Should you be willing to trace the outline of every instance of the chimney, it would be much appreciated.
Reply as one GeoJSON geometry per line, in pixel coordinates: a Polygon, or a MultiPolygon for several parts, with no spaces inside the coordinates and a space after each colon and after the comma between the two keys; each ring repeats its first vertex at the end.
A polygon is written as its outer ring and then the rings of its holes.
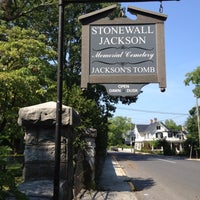
{"type": "Polygon", "coordinates": [[[150,122],[150,124],[153,124],[153,119],[151,119],[150,122]]]}
{"type": "Polygon", "coordinates": [[[182,129],[182,133],[183,132],[185,131],[185,127],[183,125],[181,129],[182,129]]]}
{"type": "Polygon", "coordinates": [[[157,122],[157,118],[154,118],[154,123],[156,123],[157,122]]]}

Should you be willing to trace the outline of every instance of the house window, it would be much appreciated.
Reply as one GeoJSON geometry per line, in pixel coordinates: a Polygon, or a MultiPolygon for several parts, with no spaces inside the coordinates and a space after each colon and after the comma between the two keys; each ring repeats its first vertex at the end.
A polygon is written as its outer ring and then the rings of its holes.
{"type": "Polygon", "coordinates": [[[162,129],[161,128],[161,126],[159,125],[155,128],[158,130],[162,129]]]}
{"type": "Polygon", "coordinates": [[[168,138],[169,138],[173,137],[173,133],[172,132],[168,132],[168,138]]]}
{"type": "Polygon", "coordinates": [[[156,134],[156,138],[161,139],[163,138],[163,133],[161,132],[157,132],[156,134]]]}

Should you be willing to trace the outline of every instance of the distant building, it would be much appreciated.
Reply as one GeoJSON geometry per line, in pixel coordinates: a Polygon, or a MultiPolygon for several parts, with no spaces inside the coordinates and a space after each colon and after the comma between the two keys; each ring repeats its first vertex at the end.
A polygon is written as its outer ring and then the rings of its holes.
{"type": "MultiPolygon", "coordinates": [[[[177,152],[183,151],[182,150],[182,144],[186,139],[186,134],[187,134],[185,130],[175,131],[168,128],[164,123],[157,121],[156,117],[155,119],[150,121],[150,124],[136,124],[133,131],[135,136],[135,149],[137,150],[141,150],[144,145],[145,142],[156,141],[154,140],[164,139],[171,143],[171,146],[173,143],[176,147],[177,152]]],[[[154,148],[153,146],[152,149],[154,148]]]]}
{"type": "Polygon", "coordinates": [[[124,136],[124,144],[132,146],[134,146],[135,140],[135,135],[133,130],[129,130],[131,131],[127,131],[127,132],[124,136]]]}

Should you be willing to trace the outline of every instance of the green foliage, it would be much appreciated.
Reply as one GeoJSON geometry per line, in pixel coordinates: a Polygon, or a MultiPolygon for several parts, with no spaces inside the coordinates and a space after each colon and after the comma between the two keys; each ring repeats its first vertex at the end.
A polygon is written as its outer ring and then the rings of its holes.
{"type": "Polygon", "coordinates": [[[26,67],[31,70],[33,74],[38,74],[38,72],[48,73],[46,69],[44,72],[45,67],[52,57],[56,55],[54,51],[49,47],[46,44],[47,41],[45,36],[34,30],[21,28],[17,26],[10,28],[2,24],[0,27],[1,38],[0,43],[1,60],[0,67],[1,71],[9,71],[18,69],[26,67]]]}
{"type": "Polygon", "coordinates": [[[162,139],[157,141],[157,145],[160,147],[163,147],[163,154],[168,156],[173,155],[175,155],[175,148],[173,144],[171,148],[171,144],[165,139],[162,139]]]}
{"type": "MultiPolygon", "coordinates": [[[[196,107],[193,107],[189,112],[190,116],[188,118],[186,122],[187,132],[188,130],[189,134],[187,137],[187,139],[184,146],[186,153],[189,154],[191,146],[193,147],[193,151],[195,150],[197,153],[199,150],[198,128],[197,121],[197,114],[199,115],[200,113],[197,113],[196,110],[197,110],[196,107]]],[[[191,72],[186,74],[186,78],[184,81],[185,85],[189,85],[192,84],[196,87],[193,90],[194,95],[196,98],[200,98],[200,66],[191,72]]],[[[200,112],[200,107],[199,110],[200,112]]],[[[199,153],[200,155],[200,152],[199,153]]]]}
{"type": "MultiPolygon", "coordinates": [[[[189,156],[191,152],[190,152],[192,148],[192,156],[196,156],[196,154],[199,150],[199,140],[198,131],[197,118],[196,107],[194,107],[189,111],[190,115],[189,117],[188,117],[186,122],[187,130],[189,134],[187,135],[187,139],[184,143],[184,149],[187,156],[189,156]]],[[[197,154],[200,155],[200,152],[197,154]]]]}
{"type": "Polygon", "coordinates": [[[161,150],[163,144],[162,140],[154,140],[152,141],[145,141],[143,146],[142,147],[141,151],[147,153],[162,154],[163,154],[165,153],[161,151],[157,151],[157,150],[161,150]],[[154,151],[152,151],[152,146],[154,149],[154,151]]]}
{"type": "Polygon", "coordinates": [[[198,67],[194,70],[191,72],[186,74],[186,78],[184,82],[185,82],[186,85],[189,85],[191,83],[195,85],[199,84],[200,82],[200,66],[198,67]]]}
{"type": "MultiPolygon", "coordinates": [[[[25,200],[27,199],[25,195],[20,192],[17,188],[14,177],[12,173],[6,170],[5,171],[1,171],[0,174],[0,200],[4,200],[7,198],[5,197],[13,196],[18,200],[25,200]]],[[[0,167],[2,166],[0,162],[0,167]]]]}
{"type": "Polygon", "coordinates": [[[130,129],[132,125],[131,120],[132,119],[125,117],[118,116],[110,119],[109,120],[109,125],[108,140],[109,146],[111,146],[122,145],[124,140],[123,139],[123,135],[130,129]]]}
{"type": "Polygon", "coordinates": [[[158,140],[153,140],[149,142],[152,148],[153,147],[156,149],[160,149],[160,147],[158,143],[158,140]]]}
{"type": "Polygon", "coordinates": [[[194,107],[189,111],[190,115],[187,119],[186,122],[187,131],[190,132],[188,133],[194,136],[197,136],[198,134],[197,118],[196,112],[196,108],[194,107]]]}
{"type": "Polygon", "coordinates": [[[7,159],[8,156],[12,150],[9,147],[5,146],[0,146],[0,200],[4,200],[7,198],[5,197],[13,196],[18,200],[25,200],[27,199],[24,194],[23,194],[18,190],[16,181],[15,177],[20,176],[21,176],[22,172],[21,167],[23,166],[15,164],[15,166],[9,166],[7,159]]]}
{"type": "Polygon", "coordinates": [[[199,98],[200,96],[200,84],[199,86],[200,82],[200,66],[198,67],[193,71],[189,73],[186,74],[186,79],[184,81],[185,85],[190,85],[190,83],[194,85],[195,85],[195,89],[193,91],[194,95],[199,98]]]}
{"type": "Polygon", "coordinates": [[[191,72],[186,74],[185,84],[188,85],[191,83],[194,84],[199,84],[200,82],[200,66],[198,67],[194,70],[191,72]]]}
{"type": "Polygon", "coordinates": [[[0,133],[1,131],[0,141],[7,144],[14,149],[14,140],[23,136],[17,123],[18,113],[19,108],[22,107],[39,103],[48,99],[53,95],[48,92],[55,91],[55,82],[50,79],[51,75],[53,71],[50,65],[50,57],[56,54],[46,43],[47,41],[44,35],[30,29],[19,28],[18,26],[10,27],[4,25],[0,25],[0,73],[0,133]]]}
{"type": "Polygon", "coordinates": [[[152,143],[148,142],[145,141],[142,147],[141,151],[144,152],[151,152],[152,146],[151,148],[151,144],[152,143]]]}
{"type": "MultiPolygon", "coordinates": [[[[192,157],[196,157],[196,150],[198,150],[198,137],[197,137],[193,134],[188,134],[187,137],[187,139],[184,143],[184,148],[185,156],[186,154],[189,158],[190,154],[190,152],[192,157]]],[[[200,156],[200,151],[199,154],[200,156]]]]}
{"type": "Polygon", "coordinates": [[[169,119],[165,121],[165,125],[170,129],[174,131],[180,131],[182,127],[181,126],[176,124],[172,119],[169,119]]]}
{"type": "Polygon", "coordinates": [[[83,92],[79,86],[75,85],[74,85],[69,89],[70,88],[64,90],[63,97],[64,104],[65,104],[74,108],[79,114],[81,122],[81,127],[78,127],[84,129],[89,127],[93,127],[94,125],[95,124],[100,123],[101,113],[101,112],[95,101],[91,99],[89,99],[83,95],[83,92]]]}
{"type": "MultiPolygon", "coordinates": [[[[186,123],[187,130],[189,134],[187,135],[187,139],[184,143],[184,149],[187,156],[191,155],[190,154],[190,150],[192,146],[192,155],[195,156],[196,152],[195,153],[196,149],[198,152],[199,142],[198,129],[197,120],[197,116],[196,107],[193,107],[189,112],[190,116],[187,118],[186,123]]],[[[200,156],[200,153],[199,154],[200,156]]]]}
{"type": "MultiPolygon", "coordinates": [[[[54,6],[56,6],[57,2],[56,0],[48,0],[44,1],[39,0],[29,1],[21,0],[19,1],[3,0],[1,6],[0,19],[3,21],[9,22],[12,21],[18,21],[20,17],[21,18],[29,16],[34,15],[34,13],[42,10],[46,8],[45,7],[53,5],[54,6]]],[[[31,18],[31,20],[34,20],[34,18],[31,18]]]]}

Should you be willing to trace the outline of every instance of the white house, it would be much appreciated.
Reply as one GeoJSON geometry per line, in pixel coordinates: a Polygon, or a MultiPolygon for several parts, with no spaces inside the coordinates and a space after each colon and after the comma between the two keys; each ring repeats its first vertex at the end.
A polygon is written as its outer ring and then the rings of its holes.
{"type": "Polygon", "coordinates": [[[151,120],[150,124],[136,124],[134,128],[135,140],[135,149],[140,150],[141,150],[144,145],[144,142],[148,142],[157,140],[161,139],[165,139],[170,142],[171,142],[171,146],[174,143],[177,147],[177,151],[182,151],[182,144],[183,142],[186,138],[186,132],[182,130],[180,131],[174,131],[169,129],[164,123],[157,121],[156,117],[154,120],[151,120]]]}

